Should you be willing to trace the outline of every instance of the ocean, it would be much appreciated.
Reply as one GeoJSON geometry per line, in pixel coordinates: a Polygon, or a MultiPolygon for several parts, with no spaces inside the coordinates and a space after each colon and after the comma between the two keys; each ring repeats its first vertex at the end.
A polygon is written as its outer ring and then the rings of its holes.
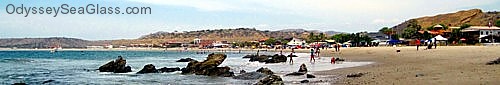
{"type": "MultiPolygon", "coordinates": [[[[62,85],[73,84],[170,84],[174,85],[185,84],[252,84],[259,80],[240,80],[229,77],[216,77],[197,75],[183,75],[179,72],[165,73],[134,74],[147,64],[154,64],[156,68],[169,67],[169,68],[176,67],[182,68],[186,66],[188,62],[174,62],[182,58],[192,58],[199,61],[205,60],[208,54],[198,54],[194,52],[164,51],[87,51],[60,51],[53,53],[46,51],[19,51],[14,50],[10,51],[0,51],[0,84],[11,84],[21,82],[37,85],[42,84],[62,85]],[[127,61],[127,65],[131,66],[133,72],[123,73],[99,72],[98,67],[110,61],[115,60],[119,56],[123,56],[127,61]]],[[[267,64],[256,62],[249,62],[248,59],[242,59],[243,56],[254,53],[249,51],[243,52],[229,52],[225,53],[229,57],[219,66],[229,66],[237,76],[240,70],[244,70],[248,72],[254,71],[261,67],[267,67],[282,77],[285,83],[295,84],[301,80],[306,79],[305,77],[293,77],[283,76],[284,74],[297,71],[302,63],[306,64],[312,75],[316,71],[320,71],[364,65],[372,63],[370,62],[344,62],[340,64],[330,64],[327,58],[318,59],[316,63],[310,63],[309,58],[307,53],[295,53],[300,57],[294,58],[295,64],[283,63],[267,64]]],[[[329,76],[318,76],[320,77],[312,80],[328,81],[330,79],[323,79],[329,76]]],[[[261,52],[261,54],[276,54],[273,52],[261,52]]]]}

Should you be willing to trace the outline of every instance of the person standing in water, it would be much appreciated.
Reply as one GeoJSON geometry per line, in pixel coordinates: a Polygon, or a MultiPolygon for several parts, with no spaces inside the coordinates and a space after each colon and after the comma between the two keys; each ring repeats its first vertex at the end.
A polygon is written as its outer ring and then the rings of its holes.
{"type": "Polygon", "coordinates": [[[311,54],[310,57],[310,62],[314,61],[315,62],[314,56],[315,58],[314,53],[314,49],[311,49],[310,54],[311,54]]]}

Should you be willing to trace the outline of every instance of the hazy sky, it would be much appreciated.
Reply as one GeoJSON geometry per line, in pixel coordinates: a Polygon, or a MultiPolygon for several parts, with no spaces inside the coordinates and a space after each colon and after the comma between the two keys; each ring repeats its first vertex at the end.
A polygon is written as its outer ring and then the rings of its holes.
{"type": "Polygon", "coordinates": [[[482,9],[484,11],[500,11],[500,0],[42,0],[45,2],[35,2],[41,0],[0,0],[0,38],[18,38],[31,37],[35,38],[46,37],[69,37],[93,40],[116,39],[133,39],[141,36],[159,31],[173,32],[174,31],[187,31],[213,29],[254,28],[262,30],[299,29],[348,32],[375,31],[385,26],[391,27],[411,18],[447,13],[476,8],[482,9]],[[62,4],[66,4],[70,7],[85,7],[89,4],[98,4],[105,7],[119,7],[124,10],[128,7],[150,7],[153,14],[131,15],[103,14],[99,15],[93,14],[74,15],[70,14],[59,14],[55,18],[53,14],[29,14],[26,18],[24,14],[7,14],[13,9],[8,7],[8,3],[20,8],[21,4],[25,7],[61,7],[62,4]]]}

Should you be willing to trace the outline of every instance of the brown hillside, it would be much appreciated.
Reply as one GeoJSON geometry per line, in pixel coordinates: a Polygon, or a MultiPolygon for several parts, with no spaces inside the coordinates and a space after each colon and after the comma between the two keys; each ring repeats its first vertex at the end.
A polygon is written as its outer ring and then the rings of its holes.
{"type": "Polygon", "coordinates": [[[411,19],[393,27],[399,34],[405,28],[406,28],[409,23],[413,20],[416,20],[416,23],[420,25],[424,28],[430,27],[430,26],[438,24],[444,24],[450,26],[457,26],[457,27],[463,24],[477,25],[482,26],[486,26],[490,20],[493,22],[496,20],[500,20],[500,12],[482,12],[482,10],[478,9],[472,9],[470,10],[460,11],[453,13],[441,14],[434,16],[428,16],[419,18],[411,19]]]}

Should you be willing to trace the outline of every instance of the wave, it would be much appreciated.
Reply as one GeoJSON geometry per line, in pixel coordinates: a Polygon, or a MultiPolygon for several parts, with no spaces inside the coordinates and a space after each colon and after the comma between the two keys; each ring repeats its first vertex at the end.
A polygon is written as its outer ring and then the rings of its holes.
{"type": "Polygon", "coordinates": [[[5,63],[28,63],[36,61],[31,59],[18,58],[14,58],[10,59],[11,58],[7,59],[1,59],[0,62],[5,63]]]}

